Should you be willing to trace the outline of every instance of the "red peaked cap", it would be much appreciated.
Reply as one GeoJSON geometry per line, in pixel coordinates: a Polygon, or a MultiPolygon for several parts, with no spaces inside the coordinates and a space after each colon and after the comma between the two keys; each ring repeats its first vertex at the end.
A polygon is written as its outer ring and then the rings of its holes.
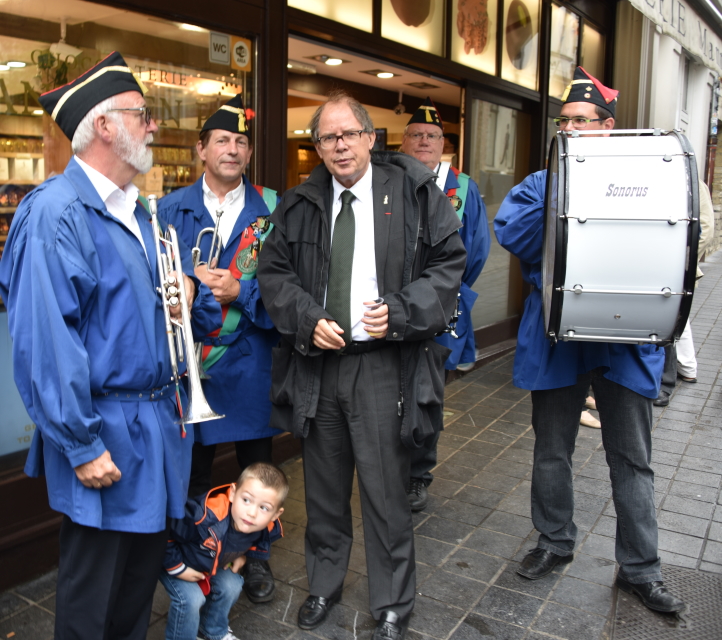
{"type": "Polygon", "coordinates": [[[575,71],[573,80],[568,86],[562,99],[565,103],[578,102],[589,102],[607,109],[614,115],[619,91],[607,87],[580,66],[575,71]]]}

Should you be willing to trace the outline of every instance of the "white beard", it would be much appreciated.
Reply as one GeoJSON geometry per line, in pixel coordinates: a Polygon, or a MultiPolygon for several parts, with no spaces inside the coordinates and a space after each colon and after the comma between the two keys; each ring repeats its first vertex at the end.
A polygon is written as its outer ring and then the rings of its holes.
{"type": "Polygon", "coordinates": [[[118,128],[118,135],[113,143],[113,149],[120,159],[129,164],[142,174],[146,173],[153,167],[153,157],[152,150],[146,146],[153,141],[153,135],[149,134],[144,140],[140,141],[132,137],[132,136],[122,123],[118,128]]]}

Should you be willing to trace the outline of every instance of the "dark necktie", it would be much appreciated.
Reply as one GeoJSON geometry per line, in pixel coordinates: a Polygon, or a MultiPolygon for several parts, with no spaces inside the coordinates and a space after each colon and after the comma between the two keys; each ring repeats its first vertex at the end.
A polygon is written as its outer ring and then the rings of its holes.
{"type": "Polygon", "coordinates": [[[342,336],[347,345],[351,340],[351,318],[350,305],[351,283],[355,236],[355,218],[351,202],[356,198],[350,190],[344,190],[341,195],[342,206],[335,220],[331,250],[326,302],[326,308],[344,331],[342,336]]]}

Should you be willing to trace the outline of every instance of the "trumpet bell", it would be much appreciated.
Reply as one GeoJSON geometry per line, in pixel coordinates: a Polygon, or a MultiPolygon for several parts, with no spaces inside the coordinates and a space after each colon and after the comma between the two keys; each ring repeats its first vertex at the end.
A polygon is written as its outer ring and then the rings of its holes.
{"type": "Polygon", "coordinates": [[[204,398],[199,399],[195,398],[189,398],[189,402],[183,415],[181,421],[182,424],[190,424],[197,423],[224,418],[225,415],[216,414],[204,398]]]}

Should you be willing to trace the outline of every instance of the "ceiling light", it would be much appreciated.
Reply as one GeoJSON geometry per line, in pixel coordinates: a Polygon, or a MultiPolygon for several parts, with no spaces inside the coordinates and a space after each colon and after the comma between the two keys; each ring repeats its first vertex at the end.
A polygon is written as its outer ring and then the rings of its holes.
{"type": "Polygon", "coordinates": [[[315,60],[319,62],[333,66],[336,66],[345,63],[349,63],[350,61],[339,58],[337,56],[333,56],[325,54],[320,54],[313,56],[307,56],[308,59],[315,60]]]}
{"type": "Polygon", "coordinates": [[[420,81],[416,82],[406,83],[407,86],[411,86],[415,88],[423,90],[432,89],[437,89],[440,87],[426,82],[420,81]]]}
{"type": "Polygon", "coordinates": [[[362,73],[374,76],[385,79],[401,75],[399,74],[395,74],[391,72],[385,71],[382,69],[372,69],[370,70],[359,71],[362,73]]]}
{"type": "Polygon", "coordinates": [[[294,134],[301,135],[305,133],[305,131],[300,129],[298,129],[293,131],[294,134]]]}
{"type": "Polygon", "coordinates": [[[16,61],[9,61],[6,63],[8,67],[17,68],[22,68],[26,66],[26,62],[16,61]]]}
{"type": "Polygon", "coordinates": [[[198,26],[186,23],[182,23],[179,25],[179,29],[187,31],[196,32],[200,32],[202,33],[208,31],[204,28],[198,26]]]}
{"type": "Polygon", "coordinates": [[[311,133],[311,129],[306,129],[305,132],[306,134],[310,134],[311,133]]]}
{"type": "Polygon", "coordinates": [[[293,72],[293,73],[310,75],[316,73],[316,68],[314,65],[299,61],[290,59],[287,62],[287,68],[293,72]]]}
{"type": "Polygon", "coordinates": [[[41,115],[45,112],[41,109],[37,109],[32,111],[33,115],[41,115]]]}
{"type": "Polygon", "coordinates": [[[6,71],[10,69],[10,67],[6,64],[0,64],[0,71],[6,71]]]}

